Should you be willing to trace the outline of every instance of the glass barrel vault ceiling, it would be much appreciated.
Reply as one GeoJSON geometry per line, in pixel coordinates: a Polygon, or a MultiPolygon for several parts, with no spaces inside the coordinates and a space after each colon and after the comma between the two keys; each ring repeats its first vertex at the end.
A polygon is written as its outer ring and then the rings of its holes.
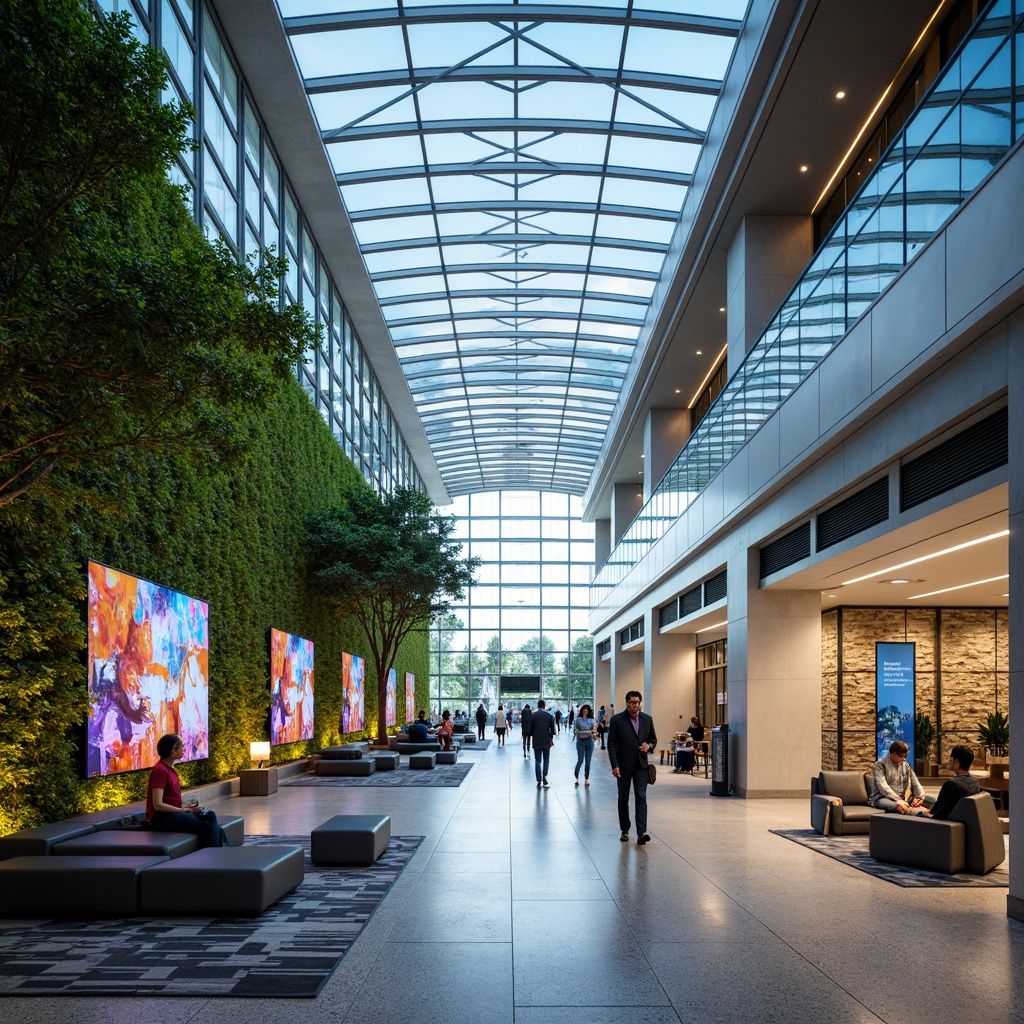
{"type": "Polygon", "coordinates": [[[746,7],[746,0],[605,0],[552,3],[438,3],[420,0],[278,0],[286,31],[390,333],[449,495],[514,487],[583,493],[588,483],[651,301],[746,7]]]}

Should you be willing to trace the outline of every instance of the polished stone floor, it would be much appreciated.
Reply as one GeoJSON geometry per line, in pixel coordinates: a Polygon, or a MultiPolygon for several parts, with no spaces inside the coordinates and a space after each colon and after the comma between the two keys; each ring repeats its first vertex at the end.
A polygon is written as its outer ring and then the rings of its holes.
{"type": "Polygon", "coordinates": [[[143,1024],[318,1024],[599,1024],[684,1022],[954,1024],[964,1021],[1024,1024],[1024,925],[1005,918],[1006,889],[904,889],[840,864],[768,832],[770,828],[808,826],[807,800],[753,801],[711,798],[708,781],[663,772],[650,792],[650,845],[620,844],[613,783],[604,753],[596,752],[590,789],[573,787],[571,742],[563,732],[554,752],[548,790],[536,791],[532,763],[523,760],[518,732],[506,747],[466,755],[476,766],[460,788],[342,789],[284,788],[267,798],[233,798],[212,806],[245,814],[248,833],[303,833],[335,813],[388,812],[396,835],[426,835],[426,841],[316,1000],[19,998],[0,1001],[0,1019],[11,1024],[99,1024],[122,1019],[143,1024]]]}

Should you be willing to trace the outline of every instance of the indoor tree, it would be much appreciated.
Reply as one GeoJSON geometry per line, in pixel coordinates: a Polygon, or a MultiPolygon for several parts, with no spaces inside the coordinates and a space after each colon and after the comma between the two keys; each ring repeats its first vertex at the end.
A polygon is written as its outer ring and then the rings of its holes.
{"type": "Polygon", "coordinates": [[[411,488],[396,488],[392,493],[380,495],[368,489],[351,497],[345,506],[324,509],[310,516],[307,522],[307,542],[313,586],[339,617],[356,620],[365,637],[377,679],[377,740],[383,746],[387,741],[386,704],[386,680],[404,641],[416,629],[426,629],[430,620],[448,615],[453,601],[462,601],[481,560],[461,557],[462,546],[451,540],[456,519],[438,514],[429,497],[411,488]]]}

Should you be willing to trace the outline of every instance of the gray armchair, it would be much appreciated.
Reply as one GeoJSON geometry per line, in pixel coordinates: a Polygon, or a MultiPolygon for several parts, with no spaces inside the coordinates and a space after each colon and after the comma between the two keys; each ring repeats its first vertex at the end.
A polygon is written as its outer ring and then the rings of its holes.
{"type": "Polygon", "coordinates": [[[872,785],[871,774],[859,771],[823,771],[811,779],[811,827],[820,834],[837,836],[868,833],[870,817],[884,812],[867,804],[872,785]]]}
{"type": "Polygon", "coordinates": [[[1005,849],[1002,830],[991,795],[985,792],[960,798],[947,820],[936,820],[926,816],[886,814],[870,821],[869,854],[879,861],[952,874],[961,871],[979,875],[988,873],[1005,860],[1005,849]]]}

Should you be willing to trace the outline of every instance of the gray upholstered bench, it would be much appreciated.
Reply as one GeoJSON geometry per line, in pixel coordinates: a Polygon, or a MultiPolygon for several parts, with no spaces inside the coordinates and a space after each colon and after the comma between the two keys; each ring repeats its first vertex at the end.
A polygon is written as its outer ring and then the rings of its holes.
{"type": "Polygon", "coordinates": [[[311,859],[314,864],[371,864],[381,856],[387,848],[391,837],[391,820],[389,816],[375,815],[337,815],[311,831],[311,859]]]}
{"type": "Polygon", "coordinates": [[[137,914],[140,877],[145,869],[170,860],[165,856],[115,856],[85,855],[56,857],[40,854],[19,856],[0,862],[0,913],[8,917],[125,917],[137,914]]]}
{"type": "Polygon", "coordinates": [[[53,847],[50,855],[62,860],[69,856],[93,856],[166,857],[177,859],[200,850],[199,836],[187,833],[129,829],[121,831],[108,830],[95,832],[68,840],[53,847]]]}
{"type": "Polygon", "coordinates": [[[409,755],[409,769],[434,769],[439,752],[422,752],[420,753],[414,753],[409,755]]]}
{"type": "Polygon", "coordinates": [[[320,751],[320,757],[324,760],[358,760],[368,751],[368,745],[364,743],[354,743],[335,747],[326,748],[320,751]]]}
{"type": "Polygon", "coordinates": [[[477,737],[476,733],[472,732],[467,732],[461,739],[461,743],[466,744],[475,744],[477,741],[477,737]]]}
{"type": "Polygon", "coordinates": [[[391,752],[375,752],[372,756],[373,761],[375,762],[377,771],[389,771],[397,769],[400,763],[400,754],[391,752]]]}
{"type": "Polygon", "coordinates": [[[321,760],[317,763],[316,774],[320,776],[368,776],[374,773],[377,767],[376,760],[372,758],[354,760],[321,760]]]}
{"type": "Polygon", "coordinates": [[[259,915],[301,883],[304,877],[304,855],[301,847],[279,846],[244,846],[204,849],[180,859],[167,861],[144,870],[140,876],[139,909],[140,914],[187,916],[216,916],[259,915]]]}
{"type": "Polygon", "coordinates": [[[436,754],[436,764],[453,765],[457,763],[458,759],[458,749],[454,749],[449,751],[441,751],[436,754]]]}

